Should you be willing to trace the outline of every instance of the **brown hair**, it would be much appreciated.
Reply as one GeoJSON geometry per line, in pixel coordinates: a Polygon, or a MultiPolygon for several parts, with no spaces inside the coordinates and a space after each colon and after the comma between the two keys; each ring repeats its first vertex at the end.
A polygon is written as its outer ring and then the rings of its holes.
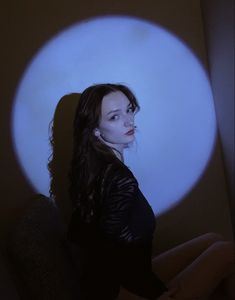
{"type": "Polygon", "coordinates": [[[101,115],[101,107],[103,98],[110,93],[120,91],[128,98],[132,106],[133,111],[139,111],[139,105],[134,95],[129,88],[121,84],[98,84],[89,87],[83,91],[79,100],[75,115],[73,126],[73,151],[69,175],[70,183],[69,193],[74,207],[79,208],[80,214],[85,220],[90,221],[93,214],[95,205],[93,197],[94,188],[99,174],[104,167],[106,163],[111,163],[118,160],[110,147],[100,141],[94,134],[94,129],[99,126],[99,123],[101,115]]]}

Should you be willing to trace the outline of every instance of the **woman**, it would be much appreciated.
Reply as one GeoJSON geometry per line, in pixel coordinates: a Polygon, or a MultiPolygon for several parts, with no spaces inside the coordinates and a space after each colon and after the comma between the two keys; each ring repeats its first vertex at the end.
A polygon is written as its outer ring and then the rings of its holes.
{"type": "Polygon", "coordinates": [[[228,286],[226,290],[230,291],[229,282],[232,277],[233,244],[224,241],[216,234],[207,234],[175,248],[153,259],[151,255],[153,233],[155,228],[155,216],[150,206],[138,187],[138,182],[130,170],[125,166],[123,156],[124,149],[134,141],[135,126],[134,117],[139,108],[138,102],[133,94],[126,86],[118,84],[100,84],[89,87],[82,93],[77,108],[74,121],[74,142],[70,173],[70,196],[74,209],[69,228],[68,236],[71,241],[78,243],[83,251],[81,285],[84,299],[105,299],[110,300],[117,299],[121,286],[131,292],[133,299],[157,299],[161,300],[178,299],[203,299],[211,294],[220,282],[227,280],[228,286]],[[220,258],[220,263],[215,267],[214,259],[220,258]],[[206,280],[201,277],[206,271],[206,280]]]}

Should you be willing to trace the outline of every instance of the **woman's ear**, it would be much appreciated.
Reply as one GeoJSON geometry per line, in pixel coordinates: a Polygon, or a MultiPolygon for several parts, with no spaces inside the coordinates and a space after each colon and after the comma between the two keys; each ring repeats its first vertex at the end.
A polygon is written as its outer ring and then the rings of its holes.
{"type": "Polygon", "coordinates": [[[95,128],[93,132],[96,137],[100,137],[100,132],[98,128],[95,128]]]}

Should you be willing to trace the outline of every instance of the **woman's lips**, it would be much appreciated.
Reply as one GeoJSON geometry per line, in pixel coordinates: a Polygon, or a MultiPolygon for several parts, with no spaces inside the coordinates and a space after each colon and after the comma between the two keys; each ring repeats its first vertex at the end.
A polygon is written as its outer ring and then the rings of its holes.
{"type": "Polygon", "coordinates": [[[127,135],[133,135],[134,133],[134,129],[131,130],[124,134],[127,135]]]}

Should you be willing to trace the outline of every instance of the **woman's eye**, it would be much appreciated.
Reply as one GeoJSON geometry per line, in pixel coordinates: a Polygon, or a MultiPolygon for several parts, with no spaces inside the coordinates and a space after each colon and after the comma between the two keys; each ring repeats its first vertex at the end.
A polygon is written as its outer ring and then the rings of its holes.
{"type": "Polygon", "coordinates": [[[112,120],[116,120],[120,117],[118,115],[114,115],[109,119],[112,120]]]}
{"type": "Polygon", "coordinates": [[[131,108],[128,108],[127,113],[132,113],[130,114],[134,113],[134,112],[133,108],[129,107],[131,108]]]}

